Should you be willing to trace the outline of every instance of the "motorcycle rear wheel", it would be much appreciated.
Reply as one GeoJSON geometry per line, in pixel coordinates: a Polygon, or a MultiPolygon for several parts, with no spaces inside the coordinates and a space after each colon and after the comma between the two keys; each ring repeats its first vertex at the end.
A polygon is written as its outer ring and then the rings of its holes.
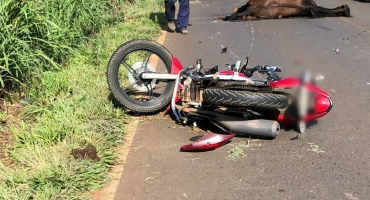
{"type": "Polygon", "coordinates": [[[112,55],[108,63],[106,76],[107,76],[108,87],[116,100],[125,107],[135,112],[144,113],[153,113],[159,111],[168,105],[171,100],[175,84],[174,80],[166,82],[160,82],[156,80],[141,80],[139,74],[143,72],[157,72],[161,67],[164,73],[170,73],[172,65],[171,59],[172,57],[171,53],[163,46],[151,40],[140,39],[136,39],[127,42],[118,47],[112,55]],[[157,92],[160,84],[168,84],[160,90],[164,90],[161,94],[157,92]],[[120,80],[120,76],[123,76],[123,80],[120,80]],[[125,84],[130,86],[126,87],[125,84]],[[151,59],[155,56],[155,59],[151,59]],[[153,95],[149,97],[150,94],[153,95]]]}
{"type": "Polygon", "coordinates": [[[247,91],[218,89],[205,89],[203,93],[203,102],[216,105],[233,106],[247,107],[251,108],[274,109],[285,108],[288,104],[288,100],[287,96],[270,93],[259,93],[247,91]]]}

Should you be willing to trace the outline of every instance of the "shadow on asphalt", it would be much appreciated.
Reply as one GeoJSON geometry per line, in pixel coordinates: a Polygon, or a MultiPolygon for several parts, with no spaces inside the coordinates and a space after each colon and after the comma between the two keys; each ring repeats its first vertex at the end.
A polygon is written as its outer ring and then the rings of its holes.
{"type": "Polygon", "coordinates": [[[165,26],[167,21],[164,13],[160,13],[158,12],[156,13],[152,13],[150,14],[150,18],[153,22],[157,23],[161,28],[162,26],[162,30],[167,30],[167,26],[165,26]]]}
{"type": "Polygon", "coordinates": [[[370,0],[353,0],[355,1],[365,3],[370,3],[370,0]]]}

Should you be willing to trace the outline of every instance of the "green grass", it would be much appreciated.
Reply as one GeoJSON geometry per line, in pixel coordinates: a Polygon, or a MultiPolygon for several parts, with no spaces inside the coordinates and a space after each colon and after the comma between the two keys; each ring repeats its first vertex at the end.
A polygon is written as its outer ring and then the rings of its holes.
{"type": "MultiPolygon", "coordinates": [[[[124,141],[125,127],[128,117],[121,109],[115,107],[109,97],[105,74],[106,66],[110,56],[119,45],[128,40],[135,38],[146,38],[153,39],[159,36],[161,29],[157,22],[150,19],[154,13],[163,13],[163,1],[159,0],[134,1],[130,4],[116,0],[111,5],[114,11],[125,10],[125,17],[119,22],[114,20],[107,25],[95,29],[100,31],[87,41],[71,47],[73,54],[67,53],[60,57],[63,67],[52,70],[36,70],[30,74],[37,73],[37,77],[30,76],[29,79],[21,79],[28,86],[25,95],[26,101],[20,101],[24,106],[21,117],[17,119],[17,123],[9,123],[6,131],[11,134],[12,140],[5,149],[7,154],[15,163],[11,166],[6,166],[0,159],[0,199],[84,199],[88,197],[81,195],[86,191],[93,191],[99,188],[108,181],[107,172],[114,163],[116,158],[116,152],[115,147],[124,141]],[[73,148],[82,148],[91,143],[97,148],[100,161],[95,163],[88,160],[76,160],[69,154],[73,148]]],[[[51,61],[45,61],[44,68],[53,66],[51,61]]],[[[76,23],[85,31],[83,25],[77,19],[76,23]]],[[[29,55],[33,58],[42,59],[34,55],[29,55]]],[[[18,57],[15,57],[13,65],[17,62],[18,57]]],[[[48,51],[58,50],[51,47],[48,51]]],[[[23,57],[26,66],[27,57],[23,57]]],[[[16,67],[14,73],[10,70],[13,76],[17,71],[16,67]]],[[[4,112],[0,116],[5,119],[4,112]]],[[[159,16],[158,21],[164,18],[159,16]]]]}
{"type": "Polygon", "coordinates": [[[66,58],[77,54],[76,49],[86,41],[87,37],[100,31],[108,21],[114,23],[122,21],[123,17],[123,12],[113,12],[109,10],[114,3],[120,5],[115,0],[30,0],[26,1],[22,0],[2,0],[0,3],[0,72],[0,90],[28,87],[26,83],[37,78],[43,72],[57,70],[64,66],[66,58]]]}

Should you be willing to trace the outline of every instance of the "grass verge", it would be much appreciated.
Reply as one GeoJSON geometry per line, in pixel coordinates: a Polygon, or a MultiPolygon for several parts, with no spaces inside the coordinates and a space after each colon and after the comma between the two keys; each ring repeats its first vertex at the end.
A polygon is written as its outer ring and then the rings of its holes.
{"type": "Polygon", "coordinates": [[[163,2],[159,0],[151,0],[141,1],[137,0],[125,6],[125,17],[124,22],[108,27],[103,27],[101,32],[92,38],[78,49],[80,53],[69,60],[67,67],[55,72],[43,72],[40,79],[30,84],[27,99],[22,100],[18,105],[22,105],[20,114],[13,115],[8,111],[1,114],[2,127],[0,131],[1,138],[7,136],[7,142],[0,150],[10,161],[0,160],[0,199],[88,199],[83,195],[85,191],[93,191],[100,188],[102,184],[108,181],[107,173],[115,162],[116,156],[116,148],[123,140],[125,132],[125,124],[128,120],[128,116],[119,108],[115,107],[109,97],[105,76],[106,64],[111,54],[122,42],[135,38],[146,38],[153,39],[159,36],[161,30],[159,23],[163,18],[163,2]],[[92,162],[88,160],[76,160],[69,154],[73,148],[83,148],[89,144],[93,145],[98,149],[99,162],[92,162]]]}

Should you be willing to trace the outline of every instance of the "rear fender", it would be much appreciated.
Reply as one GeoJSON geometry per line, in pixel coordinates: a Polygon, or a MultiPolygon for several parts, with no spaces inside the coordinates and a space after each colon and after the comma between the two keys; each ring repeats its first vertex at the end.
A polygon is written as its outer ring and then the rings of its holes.
{"type": "Polygon", "coordinates": [[[194,142],[190,144],[182,146],[180,149],[180,151],[201,151],[212,150],[220,147],[227,143],[228,141],[234,137],[235,137],[235,134],[222,134],[208,133],[202,137],[194,142]]]}

